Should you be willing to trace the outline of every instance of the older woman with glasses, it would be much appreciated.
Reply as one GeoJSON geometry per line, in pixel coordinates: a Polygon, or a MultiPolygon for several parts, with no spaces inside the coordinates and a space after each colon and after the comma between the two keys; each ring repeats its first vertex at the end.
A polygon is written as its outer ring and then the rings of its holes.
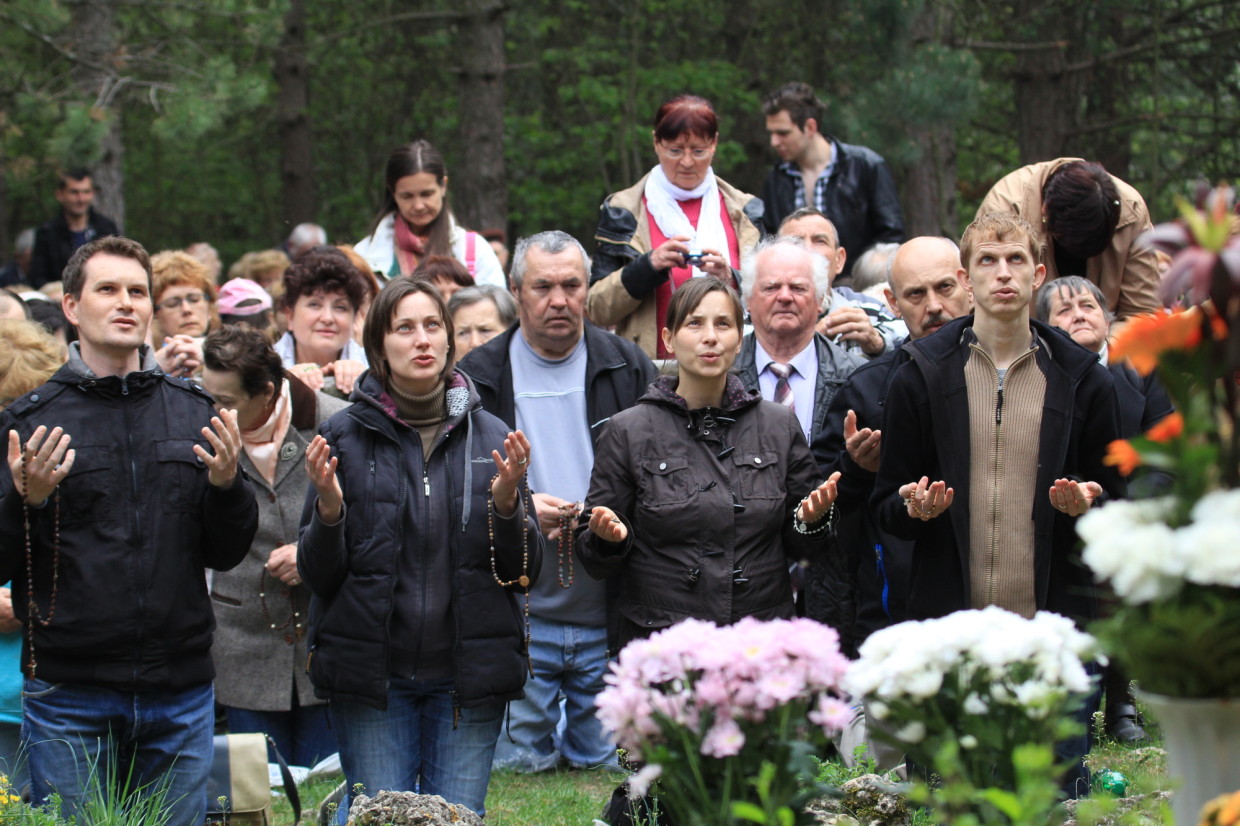
{"type": "Polygon", "coordinates": [[[171,375],[184,377],[196,374],[201,370],[201,350],[203,336],[220,325],[216,304],[216,291],[205,265],[183,251],[163,251],[151,257],[154,312],[153,340],[157,348],[156,358],[163,370],[171,375]]]}
{"type": "Polygon", "coordinates": [[[741,253],[758,242],[763,206],[761,199],[743,192],[716,177],[712,167],[718,140],[718,119],[710,101],[695,95],[679,95],[662,104],[654,120],[653,145],[659,163],[635,185],[609,196],[601,206],[587,307],[591,320],[601,325],[615,325],[616,333],[637,343],[652,358],[669,358],[669,353],[659,337],[659,320],[665,316],[673,293],[691,277],[712,276],[735,288],[741,253]]]}

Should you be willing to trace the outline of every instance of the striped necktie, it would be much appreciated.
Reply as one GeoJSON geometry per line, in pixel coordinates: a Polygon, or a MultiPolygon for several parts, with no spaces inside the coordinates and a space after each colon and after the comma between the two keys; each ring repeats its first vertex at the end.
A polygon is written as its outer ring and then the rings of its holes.
{"type": "Polygon", "coordinates": [[[790,375],[796,369],[789,365],[782,365],[771,361],[767,368],[777,377],[773,401],[787,407],[795,412],[795,404],[789,380],[790,375]]]}

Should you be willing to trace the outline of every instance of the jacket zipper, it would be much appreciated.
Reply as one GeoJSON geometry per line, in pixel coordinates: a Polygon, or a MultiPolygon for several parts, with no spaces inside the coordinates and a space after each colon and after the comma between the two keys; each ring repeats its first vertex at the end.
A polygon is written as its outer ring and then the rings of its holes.
{"type": "MultiPolygon", "coordinates": [[[[122,405],[129,466],[129,484],[131,500],[129,509],[131,517],[130,524],[136,538],[143,535],[142,510],[139,495],[138,475],[133,438],[127,376],[121,376],[122,405]]],[[[136,561],[135,590],[135,598],[138,616],[142,617],[145,613],[145,588],[143,572],[146,562],[140,553],[136,561]]],[[[134,659],[133,676],[136,685],[138,679],[138,663],[142,661],[141,653],[144,636],[143,631],[144,623],[140,620],[136,625],[136,636],[135,647],[137,655],[134,659]]]]}

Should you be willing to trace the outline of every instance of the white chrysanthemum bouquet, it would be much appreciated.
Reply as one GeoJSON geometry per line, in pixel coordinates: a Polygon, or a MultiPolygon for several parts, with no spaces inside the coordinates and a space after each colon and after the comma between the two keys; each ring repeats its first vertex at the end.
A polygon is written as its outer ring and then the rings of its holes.
{"type": "Polygon", "coordinates": [[[1086,544],[1082,558],[1098,577],[1109,582],[1121,602],[1109,618],[1097,624],[1097,634],[1144,690],[1170,696],[1200,698],[1240,697],[1240,551],[1240,489],[1207,492],[1192,505],[1189,523],[1174,528],[1167,521],[1175,503],[1170,498],[1113,502],[1087,514],[1079,520],[1078,533],[1086,544]]]}
{"type": "Polygon", "coordinates": [[[936,768],[946,745],[950,746],[962,772],[976,788],[1017,788],[1018,770],[1012,756],[1017,747],[1027,744],[1050,745],[1073,732],[1070,715],[1093,686],[1084,663],[1095,658],[1095,641],[1062,616],[1041,611],[1031,620],[993,606],[984,609],[957,612],[939,619],[901,623],[876,632],[865,641],[843,684],[850,694],[864,698],[874,733],[897,742],[918,765],[936,768]]]}
{"type": "Polygon", "coordinates": [[[648,764],[630,783],[634,795],[642,795],[651,779],[660,777],[659,801],[679,826],[738,823],[736,809],[781,818],[765,822],[809,823],[801,809],[814,775],[812,755],[820,753],[827,737],[844,726],[850,708],[840,699],[839,686],[849,662],[839,651],[836,631],[809,619],[763,622],[747,618],[723,628],[692,619],[624,647],[607,678],[608,686],[596,700],[599,718],[631,756],[648,764]]]}

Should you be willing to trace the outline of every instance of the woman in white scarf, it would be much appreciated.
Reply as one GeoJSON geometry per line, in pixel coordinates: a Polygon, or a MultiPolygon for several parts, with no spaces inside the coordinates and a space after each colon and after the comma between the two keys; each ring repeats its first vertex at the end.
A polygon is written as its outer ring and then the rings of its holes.
{"type": "Polygon", "coordinates": [[[716,178],[712,166],[718,139],[717,117],[709,101],[697,96],[680,95],[664,103],[656,115],[652,140],[658,164],[636,185],[611,196],[602,205],[587,309],[595,323],[615,326],[617,333],[635,341],[652,357],[668,357],[658,336],[658,319],[663,317],[673,292],[690,277],[713,276],[736,288],[741,253],[759,240],[762,202],[716,178]]]}

